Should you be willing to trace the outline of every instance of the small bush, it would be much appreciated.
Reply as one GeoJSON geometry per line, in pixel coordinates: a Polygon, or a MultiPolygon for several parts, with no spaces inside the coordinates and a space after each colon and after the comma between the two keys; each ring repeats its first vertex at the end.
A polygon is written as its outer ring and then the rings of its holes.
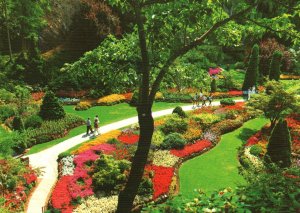
{"type": "Polygon", "coordinates": [[[163,142],[160,147],[163,149],[180,149],[184,148],[184,147],[187,142],[183,137],[181,134],[177,133],[172,133],[168,135],[167,135],[163,141],[163,142]]]}
{"type": "Polygon", "coordinates": [[[0,108],[0,121],[3,122],[8,118],[14,116],[16,113],[16,108],[11,105],[1,105],[0,108]]]}
{"type": "Polygon", "coordinates": [[[88,109],[92,107],[90,103],[85,101],[81,102],[80,102],[76,105],[75,110],[80,111],[88,110],[88,109]]]}
{"type": "Polygon", "coordinates": [[[126,99],[123,95],[117,94],[111,94],[113,95],[109,95],[101,98],[97,101],[97,105],[101,105],[108,106],[124,102],[126,101],[126,99]]]}
{"type": "Polygon", "coordinates": [[[26,129],[31,128],[39,128],[41,126],[43,121],[41,117],[37,115],[33,115],[29,117],[28,117],[25,122],[25,127],[26,129]]]}
{"type": "Polygon", "coordinates": [[[243,124],[243,120],[240,119],[232,120],[227,119],[215,124],[211,127],[211,131],[218,134],[224,134],[232,131],[242,126],[243,124]]]}
{"type": "Polygon", "coordinates": [[[263,151],[262,147],[256,144],[257,145],[253,145],[250,149],[250,154],[251,154],[258,157],[262,152],[263,151]]]}
{"type": "Polygon", "coordinates": [[[188,126],[187,122],[185,120],[178,117],[172,117],[166,121],[165,124],[160,127],[161,131],[166,135],[173,132],[182,133],[183,133],[187,130],[188,126]]]}
{"type": "Polygon", "coordinates": [[[15,130],[19,131],[23,131],[24,129],[24,124],[21,118],[22,117],[17,116],[15,117],[14,118],[12,124],[12,128],[15,130]]]}
{"type": "Polygon", "coordinates": [[[188,141],[192,141],[198,139],[202,136],[202,130],[200,128],[190,127],[189,127],[185,133],[184,132],[183,137],[188,141]]]}
{"type": "Polygon", "coordinates": [[[216,123],[220,121],[221,119],[218,115],[207,113],[201,113],[203,114],[194,115],[193,118],[198,124],[200,124],[203,129],[205,129],[216,123]]]}
{"type": "Polygon", "coordinates": [[[163,141],[165,137],[163,133],[160,131],[158,130],[154,132],[152,138],[152,142],[151,144],[156,147],[159,147],[163,141]]]}
{"type": "Polygon", "coordinates": [[[235,105],[235,101],[233,99],[229,98],[225,98],[225,99],[220,100],[220,104],[226,106],[231,105],[235,105]]]}
{"type": "Polygon", "coordinates": [[[176,107],[175,108],[172,113],[172,114],[176,114],[182,118],[186,118],[187,116],[185,112],[183,111],[182,107],[178,106],[176,107]]]}
{"type": "Polygon", "coordinates": [[[60,104],[58,100],[55,96],[53,92],[50,91],[46,93],[41,106],[39,115],[45,120],[56,120],[61,119],[65,117],[65,113],[63,108],[60,104]]]}

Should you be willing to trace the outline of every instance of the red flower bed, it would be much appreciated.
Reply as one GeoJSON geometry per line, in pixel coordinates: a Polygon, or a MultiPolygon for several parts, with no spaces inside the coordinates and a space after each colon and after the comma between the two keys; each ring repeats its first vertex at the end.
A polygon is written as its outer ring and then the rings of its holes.
{"type": "Polygon", "coordinates": [[[71,176],[62,176],[58,181],[53,191],[51,200],[52,202],[52,206],[56,209],[60,209],[62,213],[72,213],[73,208],[71,204],[72,197],[71,199],[71,197],[68,189],[69,183],[71,179],[71,176]]]}
{"type": "Polygon", "coordinates": [[[133,144],[137,143],[139,139],[139,135],[133,134],[123,134],[119,136],[118,139],[121,142],[125,144],[133,144]]]}
{"type": "Polygon", "coordinates": [[[222,107],[223,109],[230,110],[235,110],[239,111],[244,109],[244,107],[245,103],[243,102],[239,102],[234,105],[231,105],[222,107]]]}
{"type": "Polygon", "coordinates": [[[37,177],[35,173],[28,173],[30,174],[25,174],[24,177],[26,181],[26,184],[29,185],[32,183],[34,183],[37,179],[37,177]]]}
{"type": "Polygon", "coordinates": [[[213,144],[210,141],[206,140],[199,140],[195,142],[197,143],[186,145],[182,150],[178,150],[172,149],[171,152],[174,155],[178,157],[185,157],[191,155],[191,154],[199,152],[205,149],[206,148],[210,147],[213,144]]]}
{"type": "Polygon", "coordinates": [[[233,90],[232,91],[228,91],[228,94],[231,96],[242,96],[243,95],[243,91],[233,90]]]}
{"type": "Polygon", "coordinates": [[[244,145],[247,146],[251,146],[256,144],[260,141],[262,134],[262,132],[260,131],[258,132],[254,135],[252,136],[248,139],[246,144],[244,145]]]}
{"type": "Polygon", "coordinates": [[[32,98],[34,101],[38,101],[42,99],[44,97],[45,93],[43,92],[33,92],[35,93],[31,93],[32,98]]]}
{"type": "Polygon", "coordinates": [[[153,190],[154,190],[153,194],[153,198],[154,200],[158,198],[160,196],[169,192],[169,188],[172,181],[172,179],[174,172],[174,168],[170,167],[157,166],[153,165],[149,165],[145,167],[147,171],[152,171],[154,172],[154,176],[152,180],[153,184],[153,190]]]}

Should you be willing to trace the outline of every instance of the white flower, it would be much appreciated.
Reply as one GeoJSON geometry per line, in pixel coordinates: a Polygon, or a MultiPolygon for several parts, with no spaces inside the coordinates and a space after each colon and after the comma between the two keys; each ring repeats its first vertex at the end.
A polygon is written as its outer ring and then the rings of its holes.
{"type": "Polygon", "coordinates": [[[69,175],[73,175],[75,167],[74,162],[73,164],[74,156],[75,155],[71,155],[71,156],[64,157],[60,162],[62,163],[62,174],[61,174],[62,176],[69,175]]]}
{"type": "Polygon", "coordinates": [[[175,156],[170,153],[170,151],[166,150],[159,150],[154,152],[153,163],[153,164],[157,166],[172,167],[178,162],[179,158],[180,157],[175,156]]]}

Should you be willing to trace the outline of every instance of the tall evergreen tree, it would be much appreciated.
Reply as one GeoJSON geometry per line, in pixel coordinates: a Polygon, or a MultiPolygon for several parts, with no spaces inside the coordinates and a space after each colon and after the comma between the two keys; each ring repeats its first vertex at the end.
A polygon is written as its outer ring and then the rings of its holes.
{"type": "Polygon", "coordinates": [[[280,77],[280,71],[282,56],[283,56],[282,52],[278,51],[275,51],[273,54],[271,64],[270,63],[269,78],[270,80],[274,80],[278,81],[280,77]]]}
{"type": "Polygon", "coordinates": [[[259,58],[259,47],[257,44],[253,46],[249,63],[244,80],[243,87],[242,86],[243,91],[248,90],[248,88],[249,88],[256,85],[258,76],[259,58]]]}
{"type": "Polygon", "coordinates": [[[216,92],[217,88],[216,81],[214,78],[211,83],[211,92],[216,92]]]}
{"type": "Polygon", "coordinates": [[[54,94],[54,93],[50,91],[46,93],[41,106],[40,109],[39,115],[45,120],[55,120],[60,119],[65,117],[65,112],[63,108],[59,103],[59,102],[57,98],[54,94]]]}
{"type": "Polygon", "coordinates": [[[289,167],[291,164],[291,138],[289,130],[286,121],[281,119],[274,128],[271,135],[267,148],[266,156],[265,159],[266,163],[274,163],[281,167],[289,167]]]}

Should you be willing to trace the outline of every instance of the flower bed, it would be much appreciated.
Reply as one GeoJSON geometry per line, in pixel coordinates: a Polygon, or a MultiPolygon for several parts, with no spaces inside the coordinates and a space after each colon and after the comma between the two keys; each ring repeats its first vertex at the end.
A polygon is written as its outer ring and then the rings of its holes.
{"type": "Polygon", "coordinates": [[[213,145],[212,144],[210,141],[206,140],[198,140],[193,144],[187,145],[181,150],[174,150],[176,149],[171,150],[171,153],[176,156],[179,157],[186,157],[194,153],[200,152],[213,145]]]}
{"type": "Polygon", "coordinates": [[[118,139],[121,142],[125,144],[134,144],[138,142],[139,140],[139,135],[133,134],[123,134],[119,136],[118,139]]]}
{"type": "Polygon", "coordinates": [[[43,92],[33,92],[35,93],[31,93],[31,96],[34,101],[40,101],[45,95],[45,93],[43,92]]]}
{"type": "Polygon", "coordinates": [[[150,165],[146,167],[147,172],[148,171],[152,171],[154,172],[153,183],[153,188],[154,190],[153,194],[153,198],[154,200],[158,198],[160,196],[169,192],[169,188],[171,184],[173,175],[174,175],[174,168],[170,167],[157,166],[153,165],[150,165]]]}
{"type": "Polygon", "coordinates": [[[126,101],[126,97],[125,99],[124,95],[117,94],[113,94],[111,95],[105,96],[99,99],[98,100],[96,104],[99,105],[109,106],[112,105],[124,102],[126,101]]]}

